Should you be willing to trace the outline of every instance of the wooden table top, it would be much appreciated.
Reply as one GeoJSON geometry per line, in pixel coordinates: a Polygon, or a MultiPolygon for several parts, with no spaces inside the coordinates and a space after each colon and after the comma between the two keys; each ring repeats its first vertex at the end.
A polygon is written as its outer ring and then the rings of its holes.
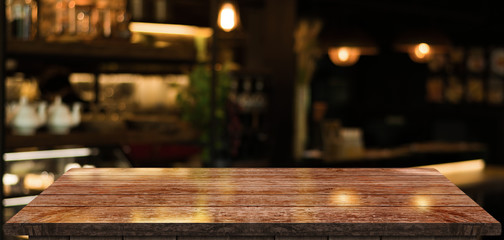
{"type": "Polygon", "coordinates": [[[90,235],[94,236],[211,235],[231,235],[366,236],[465,236],[500,235],[501,224],[492,217],[435,169],[425,168],[364,168],[360,169],[308,168],[162,168],[101,168],[97,169],[71,169],[5,224],[3,229],[7,235],[61,236],[90,235]]]}

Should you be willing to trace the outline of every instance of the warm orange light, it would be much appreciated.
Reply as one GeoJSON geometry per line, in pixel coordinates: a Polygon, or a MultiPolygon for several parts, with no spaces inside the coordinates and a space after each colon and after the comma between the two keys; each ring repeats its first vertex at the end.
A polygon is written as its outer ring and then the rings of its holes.
{"type": "Polygon", "coordinates": [[[349,57],[349,52],[347,48],[341,48],[338,52],[338,57],[341,61],[345,62],[348,61],[349,57]]]}
{"type": "Polygon", "coordinates": [[[427,207],[432,206],[431,199],[430,200],[429,196],[415,195],[413,195],[413,205],[420,208],[429,208],[427,207]]]}
{"type": "Polygon", "coordinates": [[[485,166],[485,163],[483,159],[476,159],[474,160],[463,161],[457,162],[447,163],[422,166],[420,167],[430,168],[434,168],[438,170],[440,172],[445,175],[450,174],[462,174],[470,172],[476,172],[484,170],[485,166]]]}
{"type": "Polygon", "coordinates": [[[430,52],[430,46],[428,44],[424,43],[420,43],[417,48],[418,51],[416,51],[417,56],[424,56],[430,52]]]}
{"type": "Polygon", "coordinates": [[[186,25],[168,24],[153,23],[135,22],[131,22],[129,25],[129,30],[134,33],[158,34],[191,36],[199,36],[207,38],[213,34],[212,29],[203,27],[199,27],[186,25]]]}
{"type": "Polygon", "coordinates": [[[342,206],[346,206],[359,205],[360,200],[358,195],[356,195],[354,191],[340,190],[336,190],[338,191],[333,192],[330,197],[330,203],[331,205],[342,206]]]}
{"type": "Polygon", "coordinates": [[[410,52],[410,57],[413,61],[421,63],[427,62],[430,59],[431,55],[431,47],[426,43],[422,43],[415,45],[415,46],[410,52]]]}
{"type": "Polygon", "coordinates": [[[229,32],[233,30],[237,27],[239,20],[238,14],[236,8],[233,4],[229,2],[225,2],[222,6],[219,11],[218,20],[219,27],[225,31],[225,32],[229,32]]]}
{"type": "Polygon", "coordinates": [[[332,47],[334,48],[329,48],[328,53],[331,60],[335,65],[342,66],[350,66],[355,64],[358,60],[360,56],[361,52],[359,48],[355,47],[332,47]]]}

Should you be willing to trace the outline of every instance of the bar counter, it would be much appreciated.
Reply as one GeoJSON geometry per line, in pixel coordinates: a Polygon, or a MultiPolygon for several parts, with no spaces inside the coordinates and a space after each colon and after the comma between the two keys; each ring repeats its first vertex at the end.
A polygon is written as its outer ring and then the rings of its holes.
{"type": "Polygon", "coordinates": [[[363,168],[359,169],[311,168],[170,168],[101,168],[97,169],[71,169],[5,224],[4,231],[6,235],[29,235],[31,239],[47,240],[122,239],[127,240],[152,239],[188,240],[201,239],[280,240],[284,239],[335,240],[339,239],[372,240],[421,239],[470,240],[489,235],[500,235],[502,225],[435,169],[425,168],[363,168]]]}

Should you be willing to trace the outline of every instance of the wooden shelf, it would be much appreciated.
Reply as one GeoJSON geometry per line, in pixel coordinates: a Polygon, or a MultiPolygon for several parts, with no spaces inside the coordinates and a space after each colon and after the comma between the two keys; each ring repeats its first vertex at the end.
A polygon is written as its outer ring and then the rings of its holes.
{"type": "Polygon", "coordinates": [[[30,136],[6,135],[5,140],[6,138],[5,144],[7,149],[34,147],[42,147],[40,148],[59,146],[78,145],[94,147],[112,146],[116,146],[132,144],[151,144],[194,143],[197,138],[197,134],[195,132],[187,130],[172,134],[165,134],[154,131],[138,131],[126,130],[124,131],[102,132],[72,132],[66,135],[57,135],[46,133],[37,133],[36,135],[30,136]]]}
{"type": "Polygon", "coordinates": [[[163,48],[157,48],[149,46],[134,44],[128,42],[106,41],[83,43],[56,43],[37,41],[28,41],[26,42],[12,41],[7,42],[7,53],[8,57],[20,58],[25,57],[50,58],[64,59],[73,58],[76,60],[101,60],[140,61],[165,61],[188,62],[194,62],[196,54],[194,47],[187,47],[176,44],[163,48]]]}

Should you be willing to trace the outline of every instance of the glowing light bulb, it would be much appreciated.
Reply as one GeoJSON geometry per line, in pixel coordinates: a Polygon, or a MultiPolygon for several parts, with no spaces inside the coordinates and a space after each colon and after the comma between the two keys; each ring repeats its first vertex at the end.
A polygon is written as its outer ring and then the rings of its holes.
{"type": "Polygon", "coordinates": [[[222,5],[222,6],[219,12],[218,23],[221,29],[222,28],[225,32],[229,32],[236,28],[238,24],[238,16],[237,11],[235,7],[232,3],[227,2],[222,5]]]}
{"type": "Polygon", "coordinates": [[[430,47],[429,45],[425,43],[421,43],[420,45],[419,43],[418,49],[420,53],[424,54],[428,54],[430,51],[430,47]]]}
{"type": "Polygon", "coordinates": [[[430,58],[432,54],[431,47],[426,43],[422,43],[415,45],[411,51],[410,49],[410,57],[413,61],[421,63],[427,62],[430,58]]]}
{"type": "Polygon", "coordinates": [[[427,56],[430,52],[430,46],[428,44],[424,43],[421,43],[416,46],[414,52],[415,50],[415,55],[419,58],[423,58],[427,56]]]}
{"type": "Polygon", "coordinates": [[[14,174],[10,174],[6,173],[3,177],[3,181],[5,185],[15,185],[19,182],[19,178],[18,176],[14,174]]]}
{"type": "Polygon", "coordinates": [[[349,57],[349,52],[347,48],[345,47],[341,48],[340,48],[338,52],[338,57],[341,61],[346,62],[344,61],[348,61],[349,57]]]}
{"type": "Polygon", "coordinates": [[[354,64],[358,61],[361,52],[359,48],[355,47],[338,47],[334,48],[329,48],[328,53],[331,60],[335,65],[342,66],[350,66],[354,64]]]}

